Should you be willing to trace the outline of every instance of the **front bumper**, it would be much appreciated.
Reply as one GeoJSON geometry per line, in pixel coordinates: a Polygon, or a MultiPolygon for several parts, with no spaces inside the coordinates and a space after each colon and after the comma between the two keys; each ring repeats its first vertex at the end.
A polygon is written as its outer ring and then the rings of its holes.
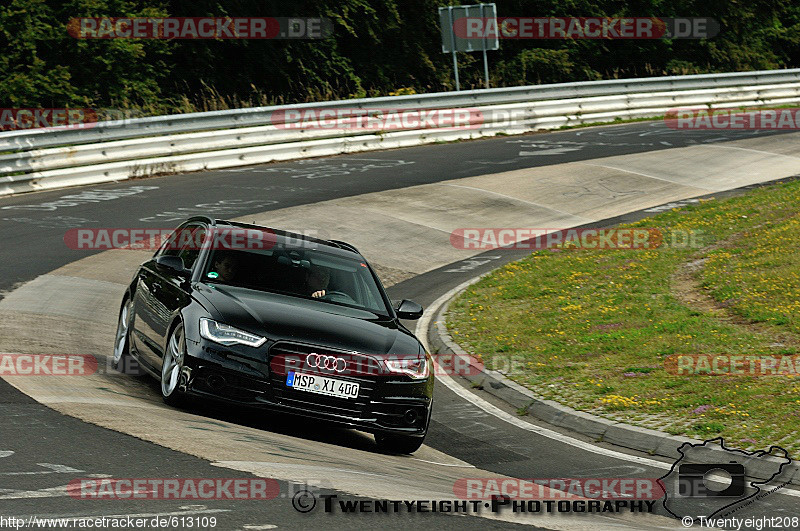
{"type": "Polygon", "coordinates": [[[373,433],[399,434],[423,437],[427,431],[432,402],[433,376],[423,380],[413,380],[405,376],[382,374],[335,374],[304,368],[301,372],[336,378],[348,382],[357,382],[360,387],[358,397],[352,399],[338,398],[301,391],[286,386],[286,371],[281,369],[285,364],[276,362],[279,356],[290,351],[302,355],[309,349],[320,351],[319,347],[282,343],[275,344],[263,356],[267,361],[258,360],[221,345],[203,340],[196,343],[187,340],[188,356],[185,362],[186,372],[186,391],[190,396],[251,408],[262,408],[320,420],[373,433]]]}

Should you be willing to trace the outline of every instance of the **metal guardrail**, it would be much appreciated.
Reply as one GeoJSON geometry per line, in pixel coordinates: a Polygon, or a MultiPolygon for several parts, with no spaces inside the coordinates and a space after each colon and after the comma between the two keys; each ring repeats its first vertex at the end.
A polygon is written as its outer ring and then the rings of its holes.
{"type": "Polygon", "coordinates": [[[0,179],[0,195],[83,184],[106,182],[159,173],[190,171],[257,164],[272,161],[405,146],[534,130],[660,115],[676,107],[727,107],[781,105],[800,102],[800,69],[598,81],[324,102],[152,117],[95,123],[68,129],[41,129],[0,132],[0,179]],[[385,131],[365,131],[343,125],[334,129],[295,128],[286,118],[286,111],[354,109],[393,111],[467,109],[471,120],[463,127],[408,127],[385,131]]]}

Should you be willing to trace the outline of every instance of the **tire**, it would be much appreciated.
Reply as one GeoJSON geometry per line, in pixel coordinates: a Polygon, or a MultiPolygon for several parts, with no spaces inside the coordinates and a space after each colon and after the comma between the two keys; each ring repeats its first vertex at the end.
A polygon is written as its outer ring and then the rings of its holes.
{"type": "Polygon", "coordinates": [[[137,362],[131,354],[130,349],[131,345],[130,334],[130,328],[133,316],[133,305],[130,298],[126,298],[120,311],[118,322],[118,326],[116,335],[112,360],[112,365],[113,369],[124,374],[137,376],[141,374],[141,370],[137,362]]]}
{"type": "Polygon", "coordinates": [[[162,362],[161,379],[161,388],[163,401],[168,405],[173,406],[179,406],[184,403],[185,395],[185,377],[183,373],[184,364],[186,357],[186,347],[183,324],[179,323],[172,331],[169,337],[162,362]]]}
{"type": "Polygon", "coordinates": [[[400,454],[412,454],[422,446],[425,437],[419,437],[399,435],[376,434],[375,437],[378,447],[383,453],[400,454]]]}

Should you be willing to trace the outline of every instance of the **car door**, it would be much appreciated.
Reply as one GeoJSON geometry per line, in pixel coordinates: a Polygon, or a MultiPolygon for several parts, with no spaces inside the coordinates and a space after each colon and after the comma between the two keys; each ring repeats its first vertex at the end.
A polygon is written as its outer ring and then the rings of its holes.
{"type": "Polygon", "coordinates": [[[173,237],[168,241],[176,242],[180,245],[166,244],[154,257],[140,268],[135,293],[135,313],[133,329],[140,360],[156,371],[160,370],[161,364],[170,324],[176,312],[190,302],[190,283],[186,277],[157,265],[156,260],[161,256],[178,256],[183,260],[185,268],[191,270],[195,266],[200,253],[200,247],[197,243],[202,242],[206,232],[205,226],[199,223],[188,223],[178,228],[175,234],[191,234],[192,238],[185,238],[185,242],[181,244],[182,239],[173,237]]]}

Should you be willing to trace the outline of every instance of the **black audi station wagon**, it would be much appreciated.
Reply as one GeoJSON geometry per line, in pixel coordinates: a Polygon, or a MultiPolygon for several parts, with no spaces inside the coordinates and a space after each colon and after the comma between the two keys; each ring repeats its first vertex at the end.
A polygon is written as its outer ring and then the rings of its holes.
{"type": "Polygon", "coordinates": [[[434,379],[432,359],[418,339],[400,321],[420,318],[423,308],[411,301],[390,302],[373,268],[353,246],[339,241],[319,239],[258,226],[195,216],[181,225],[161,246],[152,258],[140,266],[126,292],[121,305],[113,362],[118,370],[135,364],[160,380],[164,402],[173,405],[207,398],[245,407],[261,407],[332,422],[373,433],[381,450],[394,453],[412,453],[420,447],[427,432],[431,416],[434,379]]]}

